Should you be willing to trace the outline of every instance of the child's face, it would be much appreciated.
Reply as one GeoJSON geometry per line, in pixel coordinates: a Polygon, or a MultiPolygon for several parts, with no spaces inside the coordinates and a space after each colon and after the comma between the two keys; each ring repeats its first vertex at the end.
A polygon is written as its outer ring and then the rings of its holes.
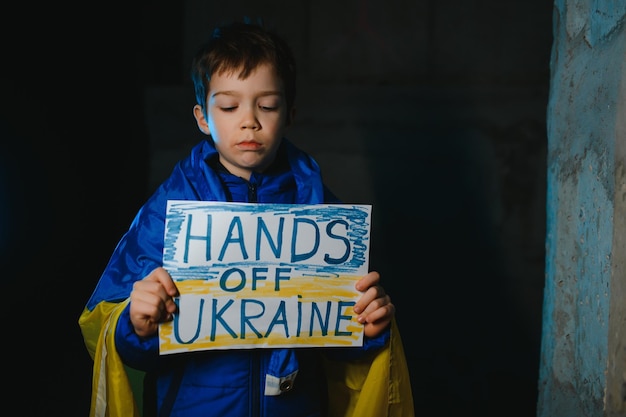
{"type": "Polygon", "coordinates": [[[253,171],[264,171],[273,161],[287,126],[288,115],[283,84],[271,66],[261,65],[245,79],[238,79],[239,71],[221,74],[214,74],[210,82],[206,107],[209,120],[205,120],[199,105],[194,108],[194,114],[202,131],[211,135],[219,153],[221,163],[233,174],[248,179],[253,171]]]}

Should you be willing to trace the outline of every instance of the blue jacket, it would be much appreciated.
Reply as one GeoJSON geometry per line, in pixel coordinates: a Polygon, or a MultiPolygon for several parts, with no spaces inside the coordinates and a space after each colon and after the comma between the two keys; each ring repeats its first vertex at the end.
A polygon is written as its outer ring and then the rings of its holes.
{"type": "MultiPolygon", "coordinates": [[[[277,417],[318,416],[325,415],[327,391],[321,355],[335,360],[356,359],[385,345],[389,337],[389,331],[374,339],[365,338],[363,348],[319,349],[255,349],[208,351],[178,355],[159,356],[158,337],[140,338],[134,333],[126,304],[117,321],[114,334],[115,346],[120,357],[126,365],[145,372],[155,384],[156,397],[154,405],[148,402],[143,406],[149,410],[153,405],[161,409],[170,389],[174,393],[170,416],[266,416],[277,417]]],[[[249,182],[230,174],[219,165],[216,150],[211,141],[202,141],[193,148],[189,156],[178,163],[171,174],[154,193],[140,210],[126,233],[118,244],[95,290],[87,304],[84,315],[94,310],[102,303],[120,303],[128,298],[134,282],[141,279],[162,263],[166,205],[168,200],[192,200],[273,203],[335,203],[340,202],[323,184],[319,168],[314,159],[284,139],[273,167],[263,174],[253,174],[249,182]]]]}

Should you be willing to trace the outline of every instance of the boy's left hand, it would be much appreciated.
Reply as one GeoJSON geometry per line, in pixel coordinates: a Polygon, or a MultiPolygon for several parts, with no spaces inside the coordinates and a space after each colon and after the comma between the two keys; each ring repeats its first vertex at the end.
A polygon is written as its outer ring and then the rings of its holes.
{"type": "Polygon", "coordinates": [[[395,313],[395,307],[386,293],[383,287],[379,285],[380,279],[380,273],[373,271],[362,277],[354,286],[359,291],[364,293],[354,306],[353,311],[358,314],[357,320],[364,325],[364,335],[368,337],[376,337],[389,325],[395,313]]]}

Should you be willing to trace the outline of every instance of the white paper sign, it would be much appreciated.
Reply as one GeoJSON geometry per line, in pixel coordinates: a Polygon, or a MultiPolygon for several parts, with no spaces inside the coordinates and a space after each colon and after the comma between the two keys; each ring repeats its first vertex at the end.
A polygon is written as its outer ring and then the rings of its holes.
{"type": "Polygon", "coordinates": [[[354,288],[355,282],[368,272],[371,214],[371,205],[302,205],[180,201],[168,201],[166,217],[163,264],[175,281],[180,293],[176,300],[179,310],[173,321],[159,325],[160,354],[215,349],[270,348],[284,347],[361,346],[363,339],[363,326],[357,322],[352,307],[362,294],[354,288]]]}

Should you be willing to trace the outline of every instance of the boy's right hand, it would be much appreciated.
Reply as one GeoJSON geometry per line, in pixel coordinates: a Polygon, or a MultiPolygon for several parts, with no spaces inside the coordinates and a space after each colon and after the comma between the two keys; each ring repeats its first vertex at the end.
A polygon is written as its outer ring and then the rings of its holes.
{"type": "Polygon", "coordinates": [[[151,336],[157,332],[159,323],[171,320],[177,308],[172,297],[178,296],[178,290],[169,273],[163,267],[157,267],[148,275],[143,279],[134,283],[130,296],[130,318],[137,335],[141,337],[151,336]]]}

